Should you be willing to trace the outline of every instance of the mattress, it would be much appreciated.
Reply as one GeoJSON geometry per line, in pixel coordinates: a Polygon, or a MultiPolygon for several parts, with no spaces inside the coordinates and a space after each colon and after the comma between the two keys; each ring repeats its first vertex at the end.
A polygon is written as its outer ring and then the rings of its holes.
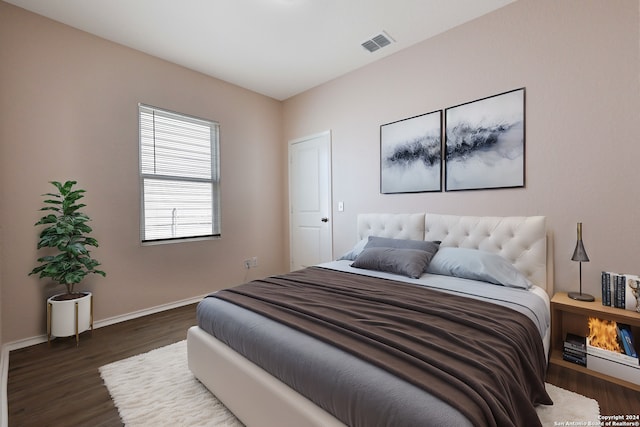
{"type": "MultiPolygon", "coordinates": [[[[473,424],[463,414],[437,397],[394,375],[345,351],[246,309],[216,298],[206,298],[198,305],[198,325],[203,329],[314,402],[347,424],[354,425],[419,425],[460,426],[473,424]],[[322,400],[316,396],[331,396],[322,400]]],[[[542,340],[548,337],[549,321],[549,302],[545,292],[536,288],[526,291],[493,285],[482,282],[445,276],[424,274],[420,279],[401,279],[418,285],[482,300],[509,307],[527,316],[536,327],[542,340]]],[[[347,273],[355,273],[399,280],[397,275],[353,268],[347,260],[320,265],[321,267],[347,273]]]]}

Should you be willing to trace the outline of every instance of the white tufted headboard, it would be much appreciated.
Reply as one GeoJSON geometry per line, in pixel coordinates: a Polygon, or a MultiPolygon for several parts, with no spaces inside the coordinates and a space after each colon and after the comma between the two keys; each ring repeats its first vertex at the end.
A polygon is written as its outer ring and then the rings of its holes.
{"type": "Polygon", "coordinates": [[[357,221],[358,237],[362,239],[371,235],[377,236],[418,240],[441,241],[441,247],[461,247],[477,249],[499,254],[508,260],[536,285],[544,289],[551,295],[553,291],[552,256],[548,253],[546,223],[544,216],[519,217],[490,217],[446,215],[426,213],[414,214],[360,214],[357,221]]]}
{"type": "Polygon", "coordinates": [[[425,213],[415,213],[413,214],[359,214],[357,222],[358,238],[363,239],[371,235],[375,236],[402,239],[423,240],[425,227],[425,213]]]}

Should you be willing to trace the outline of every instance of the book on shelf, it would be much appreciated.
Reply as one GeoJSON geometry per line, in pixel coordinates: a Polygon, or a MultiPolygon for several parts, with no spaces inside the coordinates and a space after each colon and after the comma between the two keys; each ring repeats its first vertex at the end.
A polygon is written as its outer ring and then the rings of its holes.
{"type": "Polygon", "coordinates": [[[611,306],[611,279],[613,274],[616,274],[610,272],[602,271],[601,278],[602,296],[601,301],[602,299],[602,305],[607,306],[611,306]]]}
{"type": "Polygon", "coordinates": [[[569,332],[566,336],[563,347],[563,359],[567,361],[581,365],[586,367],[587,363],[587,357],[586,338],[569,332]]]}
{"type": "Polygon", "coordinates": [[[564,343],[564,349],[569,349],[580,352],[586,352],[586,337],[581,336],[576,334],[567,333],[564,343]]]}
{"type": "Polygon", "coordinates": [[[625,291],[626,283],[626,276],[618,274],[616,277],[616,281],[614,293],[615,299],[615,307],[620,308],[625,308],[626,302],[626,289],[625,291]]]}
{"type": "Polygon", "coordinates": [[[617,330],[619,338],[625,351],[626,355],[633,357],[637,359],[638,356],[636,352],[632,333],[630,328],[628,325],[618,324],[617,326],[617,330]]]}
{"type": "Polygon", "coordinates": [[[640,278],[638,275],[626,274],[620,274],[613,272],[602,271],[601,276],[602,305],[609,306],[640,312],[640,278]]]}
{"type": "Polygon", "coordinates": [[[587,355],[581,356],[577,356],[563,352],[563,360],[580,365],[586,367],[587,365],[587,355]]]}

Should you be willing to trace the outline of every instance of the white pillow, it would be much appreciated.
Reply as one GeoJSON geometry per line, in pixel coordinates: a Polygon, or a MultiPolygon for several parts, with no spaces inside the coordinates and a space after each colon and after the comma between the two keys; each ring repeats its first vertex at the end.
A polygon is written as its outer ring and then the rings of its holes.
{"type": "Polygon", "coordinates": [[[427,267],[427,273],[439,274],[483,281],[504,286],[525,289],[531,288],[533,284],[505,258],[497,254],[479,250],[466,248],[445,247],[441,247],[435,255],[427,267]]]}
{"type": "Polygon", "coordinates": [[[368,242],[368,238],[363,238],[365,239],[360,240],[352,249],[344,254],[340,257],[339,256],[338,260],[355,260],[357,257],[363,250],[365,246],[368,242]]]}

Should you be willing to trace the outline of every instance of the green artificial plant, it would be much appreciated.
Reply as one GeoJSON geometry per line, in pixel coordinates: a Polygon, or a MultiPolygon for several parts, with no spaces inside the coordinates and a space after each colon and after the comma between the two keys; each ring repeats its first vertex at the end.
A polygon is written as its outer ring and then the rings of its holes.
{"type": "Polygon", "coordinates": [[[58,190],[58,193],[47,193],[43,195],[45,206],[39,210],[53,212],[42,217],[34,226],[47,225],[40,233],[37,248],[52,248],[56,250],[54,254],[41,257],[37,261],[42,263],[31,271],[28,275],[39,274],[39,278],[49,278],[65,286],[68,294],[74,294],[74,285],[82,281],[88,274],[93,273],[106,276],[105,272],[95,268],[101,264],[91,257],[88,247],[98,247],[98,242],[87,234],[93,231],[86,223],[91,219],[79,210],[87,205],[77,202],[84,197],[85,190],[73,188],[77,181],[67,181],[63,184],[56,181],[51,182],[58,190]]]}

